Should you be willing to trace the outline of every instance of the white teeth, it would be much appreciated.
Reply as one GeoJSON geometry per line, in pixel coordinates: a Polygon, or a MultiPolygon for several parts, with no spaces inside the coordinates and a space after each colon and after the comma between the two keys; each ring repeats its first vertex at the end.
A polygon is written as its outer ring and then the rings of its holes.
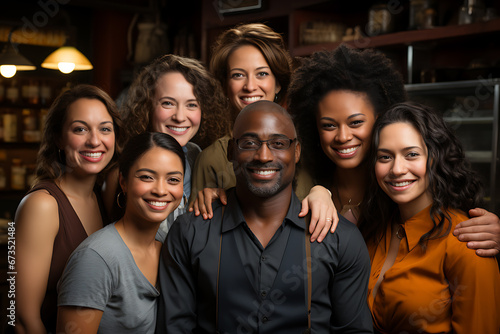
{"type": "Polygon", "coordinates": [[[339,152],[343,154],[346,154],[351,153],[358,149],[359,146],[355,146],[357,147],[354,147],[346,149],[338,149],[338,153],[339,152]]]}
{"type": "Polygon", "coordinates": [[[93,153],[87,152],[82,152],[82,155],[93,158],[97,158],[101,157],[102,153],[102,152],[93,153]]]}
{"type": "Polygon", "coordinates": [[[162,207],[167,205],[167,202],[150,201],[148,201],[148,202],[148,203],[154,206],[158,207],[162,207]]]}
{"type": "Polygon", "coordinates": [[[403,182],[391,183],[393,185],[397,187],[401,187],[406,186],[412,183],[412,181],[407,181],[403,182]]]}
{"type": "Polygon", "coordinates": [[[259,170],[255,170],[254,173],[261,175],[270,175],[276,173],[276,170],[264,170],[266,171],[259,170]]]}
{"type": "Polygon", "coordinates": [[[178,132],[182,132],[187,130],[189,128],[187,127],[178,127],[168,126],[168,128],[174,131],[178,132]]]}
{"type": "Polygon", "coordinates": [[[261,97],[243,97],[242,99],[246,102],[255,102],[261,99],[261,97]]]}

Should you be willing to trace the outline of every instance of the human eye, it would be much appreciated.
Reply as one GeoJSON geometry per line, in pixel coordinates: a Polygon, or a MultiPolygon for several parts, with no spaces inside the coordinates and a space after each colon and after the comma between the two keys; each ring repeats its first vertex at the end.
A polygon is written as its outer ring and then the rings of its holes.
{"type": "Polygon", "coordinates": [[[250,138],[243,138],[238,141],[239,145],[239,147],[246,150],[257,149],[259,148],[261,143],[258,140],[250,138]]]}
{"type": "Polygon", "coordinates": [[[162,107],[166,108],[174,106],[174,103],[171,101],[165,100],[167,101],[162,101],[161,104],[162,107]]]}
{"type": "Polygon", "coordinates": [[[173,185],[182,183],[182,178],[180,177],[174,176],[176,177],[169,177],[167,180],[167,181],[169,184],[173,184],[173,185]]]}
{"type": "Polygon", "coordinates": [[[264,77],[269,76],[269,72],[265,71],[260,71],[257,73],[257,77],[264,77]]]}
{"type": "Polygon", "coordinates": [[[411,159],[414,159],[420,156],[421,155],[417,152],[412,151],[407,153],[407,157],[411,159]]]}
{"type": "Polygon", "coordinates": [[[136,176],[139,180],[146,182],[151,182],[153,181],[153,177],[151,175],[145,174],[140,174],[136,176]]]}
{"type": "Polygon", "coordinates": [[[109,132],[109,133],[113,132],[113,127],[111,126],[105,126],[101,128],[101,131],[104,132],[109,132]]]}
{"type": "Polygon", "coordinates": [[[354,120],[351,122],[351,126],[356,127],[357,127],[361,126],[364,122],[364,120],[354,120]]]}
{"type": "Polygon", "coordinates": [[[270,147],[274,149],[281,150],[287,149],[289,145],[290,141],[288,139],[280,138],[278,139],[274,139],[269,142],[270,147]]]}
{"type": "Polygon", "coordinates": [[[72,132],[77,134],[82,133],[88,130],[87,129],[87,128],[83,126],[75,126],[74,128],[73,126],[72,132]]]}
{"type": "Polygon", "coordinates": [[[198,103],[190,102],[192,103],[188,103],[187,106],[190,109],[195,109],[199,108],[199,104],[198,103]]]}
{"type": "Polygon", "coordinates": [[[320,128],[327,131],[331,131],[335,129],[336,127],[336,125],[332,123],[321,123],[320,127],[322,127],[320,128]]]}
{"type": "Polygon", "coordinates": [[[243,73],[235,72],[237,73],[232,73],[231,76],[232,79],[239,79],[244,77],[244,74],[243,73]]]}
{"type": "Polygon", "coordinates": [[[382,162],[387,162],[392,158],[389,155],[385,154],[379,154],[377,157],[377,161],[382,162]]]}

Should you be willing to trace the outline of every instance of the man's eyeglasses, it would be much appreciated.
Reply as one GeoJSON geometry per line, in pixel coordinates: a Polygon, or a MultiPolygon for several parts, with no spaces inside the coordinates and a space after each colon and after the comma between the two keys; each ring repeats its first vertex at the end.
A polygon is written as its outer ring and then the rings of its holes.
{"type": "Polygon", "coordinates": [[[274,150],[287,150],[291,145],[297,138],[291,139],[285,137],[281,137],[273,138],[266,140],[260,140],[256,138],[250,138],[252,137],[247,138],[243,137],[244,138],[234,139],[239,149],[245,151],[256,151],[260,149],[263,143],[266,143],[269,149],[274,150]]]}

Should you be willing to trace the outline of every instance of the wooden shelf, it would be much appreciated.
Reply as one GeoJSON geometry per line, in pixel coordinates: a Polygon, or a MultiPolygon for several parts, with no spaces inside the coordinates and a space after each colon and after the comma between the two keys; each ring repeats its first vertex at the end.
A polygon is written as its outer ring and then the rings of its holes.
{"type": "Polygon", "coordinates": [[[291,48],[290,52],[292,56],[308,56],[316,51],[323,50],[332,50],[344,43],[359,48],[373,48],[389,46],[406,46],[421,42],[437,41],[441,40],[458,38],[463,37],[469,37],[480,34],[500,32],[500,17],[493,20],[465,25],[455,25],[422,30],[404,31],[388,34],[364,38],[353,41],[343,42],[327,43],[299,46],[291,48]]]}

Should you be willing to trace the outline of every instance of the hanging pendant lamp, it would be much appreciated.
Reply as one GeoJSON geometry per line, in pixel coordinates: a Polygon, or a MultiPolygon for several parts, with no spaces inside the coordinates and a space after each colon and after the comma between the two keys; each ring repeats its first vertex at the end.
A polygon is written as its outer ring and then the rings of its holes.
{"type": "Polygon", "coordinates": [[[89,60],[79,51],[75,47],[69,46],[63,46],[58,49],[52,53],[45,59],[41,65],[44,68],[56,70],[60,70],[61,72],[66,74],[74,71],[89,70],[93,69],[93,67],[89,60]]]}
{"type": "Polygon", "coordinates": [[[9,34],[7,43],[4,48],[0,56],[0,73],[3,77],[7,78],[11,78],[15,75],[17,71],[24,71],[35,70],[36,68],[28,59],[21,55],[12,43],[11,40],[12,32],[17,28],[12,28],[9,34]]]}

